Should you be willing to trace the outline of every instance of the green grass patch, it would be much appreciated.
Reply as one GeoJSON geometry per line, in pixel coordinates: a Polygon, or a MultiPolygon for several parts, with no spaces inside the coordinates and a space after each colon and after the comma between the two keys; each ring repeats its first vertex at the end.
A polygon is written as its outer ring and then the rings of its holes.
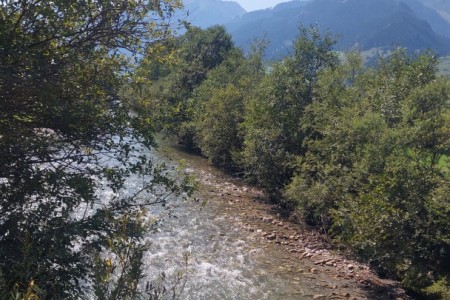
{"type": "Polygon", "coordinates": [[[439,63],[439,74],[445,76],[450,77],[450,56],[448,56],[446,57],[440,58],[439,63]]]}

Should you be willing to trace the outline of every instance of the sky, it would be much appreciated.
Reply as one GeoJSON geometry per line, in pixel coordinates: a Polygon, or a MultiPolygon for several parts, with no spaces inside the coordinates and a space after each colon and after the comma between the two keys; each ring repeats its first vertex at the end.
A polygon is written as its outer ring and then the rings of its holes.
{"type": "Polygon", "coordinates": [[[279,3],[286,2],[290,0],[234,0],[234,1],[239,3],[246,11],[250,11],[272,7],[279,3]]]}

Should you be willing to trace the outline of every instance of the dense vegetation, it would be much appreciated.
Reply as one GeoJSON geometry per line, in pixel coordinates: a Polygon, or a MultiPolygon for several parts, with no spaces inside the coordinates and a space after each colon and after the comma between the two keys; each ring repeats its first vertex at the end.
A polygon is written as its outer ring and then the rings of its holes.
{"type": "Polygon", "coordinates": [[[149,119],[162,121],[162,129],[179,137],[180,142],[208,157],[210,161],[226,169],[243,174],[249,180],[261,186],[277,201],[292,209],[293,214],[327,232],[339,242],[349,245],[358,256],[388,276],[400,279],[406,287],[429,297],[448,298],[450,294],[450,194],[448,158],[450,146],[450,81],[437,75],[437,59],[430,52],[410,57],[405,50],[396,50],[388,57],[379,59],[376,67],[365,67],[359,53],[348,53],[344,62],[340,62],[333,50],[336,39],[330,34],[320,34],[317,28],[302,28],[294,46],[293,55],[265,69],[261,61],[263,47],[258,46],[247,56],[233,46],[229,35],[220,26],[204,30],[192,28],[182,37],[160,45],[167,52],[179,54],[179,61],[171,64],[162,62],[143,65],[134,83],[142,93],[134,95],[134,103],[149,119]]]}
{"type": "Polygon", "coordinates": [[[136,299],[145,291],[147,299],[155,299],[165,290],[150,286],[142,292],[142,257],[147,248],[142,238],[156,220],[150,220],[149,205],[162,202],[167,193],[183,191],[176,181],[165,176],[163,167],[154,164],[142,149],[153,147],[152,128],[132,115],[125,99],[119,97],[120,89],[132,67],[122,53],[135,54],[147,49],[141,41],[166,40],[170,34],[170,25],[167,20],[181,3],[175,0],[149,1],[99,1],[67,0],[44,1],[36,0],[23,1],[1,0],[0,5],[0,299],[74,299],[96,297],[100,299],[136,299]],[[133,194],[120,192],[126,187],[126,179],[133,175],[139,176],[141,184],[133,194]]]}
{"type": "Polygon", "coordinates": [[[329,33],[321,34],[317,28],[301,28],[292,55],[266,68],[262,62],[264,43],[256,43],[247,55],[235,47],[230,36],[223,27],[212,27],[206,30],[190,27],[182,37],[173,37],[167,20],[181,4],[178,0],[135,1],[13,1],[3,0],[0,6],[0,299],[65,299],[94,296],[100,299],[157,298],[165,291],[177,291],[143,284],[142,258],[147,247],[142,238],[157,221],[149,218],[148,207],[163,202],[168,193],[190,192],[186,184],[166,175],[164,167],[155,165],[142,149],[154,147],[152,134],[155,129],[174,135],[189,149],[202,153],[213,163],[263,187],[274,200],[291,209],[293,215],[323,230],[387,276],[400,279],[408,288],[427,297],[450,298],[450,188],[449,184],[450,126],[450,80],[438,76],[438,60],[430,53],[413,56],[400,49],[379,60],[375,67],[365,67],[359,53],[348,53],[343,63],[333,50],[337,39],[329,33]],[[132,175],[140,177],[136,193],[122,193],[132,175]],[[125,55],[143,54],[137,73],[125,55]]]}

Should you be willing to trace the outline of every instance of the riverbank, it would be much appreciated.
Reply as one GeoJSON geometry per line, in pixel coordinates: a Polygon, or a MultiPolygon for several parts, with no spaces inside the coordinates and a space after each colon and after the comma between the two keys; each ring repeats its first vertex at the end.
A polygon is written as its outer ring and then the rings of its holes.
{"type": "Polygon", "coordinates": [[[411,299],[400,286],[398,282],[379,278],[368,266],[347,258],[341,253],[328,241],[326,236],[322,235],[313,229],[289,220],[280,208],[269,203],[261,191],[245,184],[239,179],[227,175],[208,163],[206,159],[186,152],[178,145],[164,142],[159,151],[172,159],[183,163],[188,171],[196,178],[199,184],[199,190],[197,196],[201,201],[207,201],[207,205],[220,214],[224,221],[232,224],[235,229],[243,235],[250,236],[255,240],[254,251],[266,253],[267,259],[263,262],[273,276],[279,276],[299,285],[315,285],[314,289],[304,292],[300,289],[285,297],[293,299],[411,299]]]}

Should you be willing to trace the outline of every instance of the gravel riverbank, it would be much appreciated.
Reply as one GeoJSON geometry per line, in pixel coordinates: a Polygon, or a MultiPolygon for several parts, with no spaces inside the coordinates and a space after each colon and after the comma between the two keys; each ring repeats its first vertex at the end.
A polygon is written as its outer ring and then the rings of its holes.
{"type": "MultiPolygon", "coordinates": [[[[398,282],[379,278],[368,266],[348,258],[337,250],[329,241],[326,236],[319,233],[314,229],[297,223],[289,219],[280,208],[269,203],[262,192],[256,188],[245,184],[239,179],[228,175],[209,164],[206,159],[183,151],[182,147],[164,142],[159,151],[172,159],[183,163],[184,167],[195,177],[199,184],[198,198],[223,218],[224,222],[228,222],[243,235],[251,236],[254,241],[254,249],[250,250],[267,257],[260,264],[272,276],[281,276],[295,285],[313,285],[315,287],[304,292],[302,288],[287,291],[285,299],[410,299],[398,282]]],[[[279,295],[271,299],[280,299],[279,295]]]]}

